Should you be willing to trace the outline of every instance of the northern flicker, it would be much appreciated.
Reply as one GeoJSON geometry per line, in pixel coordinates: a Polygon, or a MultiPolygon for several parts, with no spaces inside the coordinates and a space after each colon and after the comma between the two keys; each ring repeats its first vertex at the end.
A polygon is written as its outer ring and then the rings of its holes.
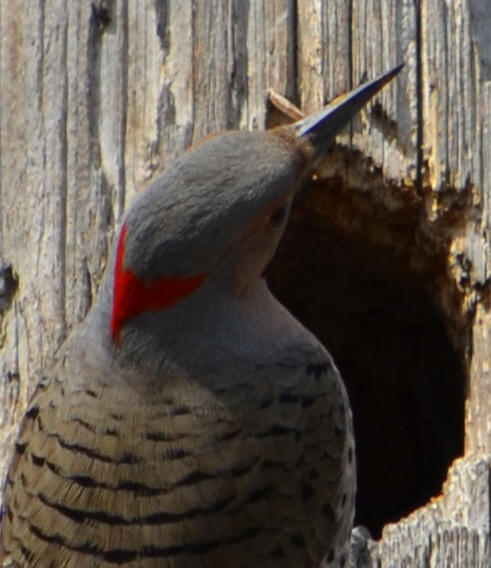
{"type": "Polygon", "coordinates": [[[5,487],[0,552],[1,566],[69,568],[127,566],[132,568],[291,567],[347,566],[355,487],[354,443],[348,397],[331,355],[270,293],[262,275],[283,233],[293,199],[303,179],[337,133],[372,96],[399,71],[399,67],[295,124],[264,132],[226,132],[188,150],[140,194],[124,216],[98,297],[87,317],[60,349],[54,366],[38,386],[22,422],[5,487]]]}

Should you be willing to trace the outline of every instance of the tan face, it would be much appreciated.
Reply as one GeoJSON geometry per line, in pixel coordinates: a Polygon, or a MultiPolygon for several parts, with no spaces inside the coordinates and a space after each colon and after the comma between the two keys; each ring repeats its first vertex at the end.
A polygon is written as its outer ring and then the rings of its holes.
{"type": "Polygon", "coordinates": [[[245,294],[261,277],[266,267],[274,255],[279,242],[283,234],[289,216],[295,189],[290,188],[261,210],[252,218],[246,229],[232,245],[227,254],[229,261],[233,267],[232,284],[235,293],[239,295],[245,294]]]}

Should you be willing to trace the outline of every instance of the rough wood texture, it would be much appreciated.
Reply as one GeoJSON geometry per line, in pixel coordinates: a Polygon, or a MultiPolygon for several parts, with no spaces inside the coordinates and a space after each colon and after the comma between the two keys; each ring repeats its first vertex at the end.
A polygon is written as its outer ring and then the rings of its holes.
{"type": "Polygon", "coordinates": [[[457,460],[449,471],[448,479],[443,488],[443,494],[428,505],[395,525],[385,526],[382,542],[369,542],[369,551],[373,564],[379,568],[420,567],[437,568],[451,566],[459,567],[486,568],[490,566],[491,551],[490,532],[491,528],[489,506],[490,468],[491,462],[488,457],[457,460]]]}
{"type": "MultiPolygon", "coordinates": [[[[334,0],[250,0],[131,2],[99,0],[92,2],[52,1],[43,4],[0,2],[0,405],[0,473],[2,478],[16,427],[32,389],[70,329],[83,318],[97,289],[116,225],[127,202],[152,176],[189,145],[210,132],[226,128],[263,128],[268,121],[267,90],[271,87],[309,113],[366,76],[372,77],[404,59],[406,66],[398,81],[391,84],[339,140],[362,155],[369,174],[346,170],[342,160],[331,166],[342,179],[350,179],[360,193],[372,191],[373,172],[381,172],[403,194],[418,200],[418,234],[444,251],[445,277],[429,285],[435,302],[441,309],[467,372],[466,452],[470,457],[454,468],[442,499],[385,530],[382,542],[371,546],[371,554],[386,566],[485,566],[489,547],[489,456],[491,452],[491,388],[490,243],[491,207],[491,18],[487,0],[334,0]],[[481,491],[478,503],[471,500],[476,491],[481,491]]],[[[379,199],[395,215],[403,210],[390,197],[373,190],[374,204],[379,199]]]]}

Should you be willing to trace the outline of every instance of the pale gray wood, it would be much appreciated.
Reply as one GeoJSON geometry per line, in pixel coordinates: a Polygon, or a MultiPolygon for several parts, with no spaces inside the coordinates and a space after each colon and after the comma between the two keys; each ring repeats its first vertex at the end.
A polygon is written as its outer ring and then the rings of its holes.
{"type": "Polygon", "coordinates": [[[487,457],[473,457],[466,459],[457,460],[451,468],[441,496],[397,524],[387,525],[384,529],[382,540],[378,543],[369,542],[369,550],[373,565],[379,568],[426,567],[430,568],[451,567],[487,568],[491,565],[490,518],[489,506],[490,498],[490,470],[491,460],[487,457]]]}
{"type": "Polygon", "coordinates": [[[337,1],[333,2],[324,2],[320,0],[298,0],[298,25],[297,29],[298,43],[298,64],[300,104],[305,113],[309,113],[320,108],[333,98],[349,89],[352,85],[350,53],[350,6],[348,2],[337,1]]]}
{"type": "Polygon", "coordinates": [[[401,62],[405,62],[405,68],[399,79],[391,84],[378,95],[377,100],[381,103],[382,114],[376,116],[369,108],[370,118],[369,123],[365,123],[365,128],[355,127],[353,135],[355,144],[383,168],[385,177],[401,180],[412,187],[418,178],[417,160],[418,100],[416,89],[416,75],[418,52],[416,37],[416,26],[418,14],[417,2],[413,0],[353,0],[351,45],[352,57],[353,81],[357,84],[363,76],[372,77],[401,62]],[[390,133],[390,120],[395,121],[396,131],[390,133]]]}
{"type": "Polygon", "coordinates": [[[466,430],[466,454],[483,456],[469,465],[457,465],[450,479],[463,479],[462,484],[450,482],[436,513],[432,504],[400,523],[387,528],[380,544],[371,546],[373,558],[383,558],[383,566],[425,565],[425,548],[430,534],[435,566],[445,564],[452,555],[461,554],[461,565],[482,566],[489,547],[489,520],[480,515],[489,508],[488,457],[491,453],[491,326],[490,307],[491,81],[491,17],[487,0],[332,0],[249,0],[106,2],[51,1],[34,5],[26,2],[0,2],[0,406],[0,478],[4,474],[11,445],[30,393],[63,339],[89,308],[99,284],[116,227],[126,204],[152,177],[191,144],[212,132],[227,128],[263,129],[268,119],[267,91],[270,87],[310,113],[332,97],[404,60],[405,70],[340,138],[341,155],[324,166],[326,175],[337,176],[349,188],[368,193],[391,214],[410,201],[420,207],[420,249],[415,248],[415,264],[425,246],[440,246],[447,256],[446,276],[432,287],[433,296],[448,319],[454,343],[464,355],[469,385],[466,430]],[[482,488],[474,521],[475,502],[469,498],[482,488]],[[352,156],[356,168],[346,170],[345,156],[352,156]]]}

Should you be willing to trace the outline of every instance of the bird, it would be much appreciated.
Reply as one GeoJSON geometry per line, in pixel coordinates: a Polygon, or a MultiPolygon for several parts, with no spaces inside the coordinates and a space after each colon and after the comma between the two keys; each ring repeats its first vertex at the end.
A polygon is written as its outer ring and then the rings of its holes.
{"type": "Polygon", "coordinates": [[[123,216],[99,292],[85,320],[68,337],[38,385],[22,420],[4,488],[0,543],[0,567],[70,568],[127,566],[131,568],[290,567],[347,567],[354,510],[356,475],[354,437],[348,394],[333,358],[326,349],[269,291],[264,274],[284,231],[293,200],[340,129],[400,70],[399,66],[296,123],[265,131],[227,131],[189,148],[138,195],[123,216]]]}

